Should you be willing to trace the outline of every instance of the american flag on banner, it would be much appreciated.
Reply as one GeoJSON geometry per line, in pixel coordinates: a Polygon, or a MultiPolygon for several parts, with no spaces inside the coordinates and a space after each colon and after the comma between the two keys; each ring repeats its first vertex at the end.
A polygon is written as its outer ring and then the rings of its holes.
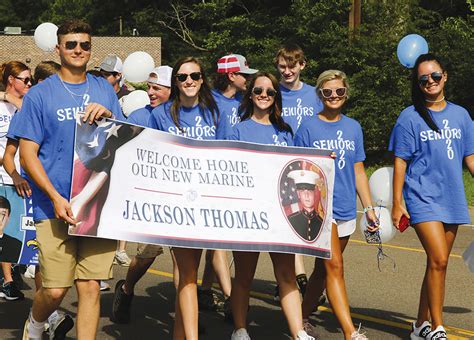
{"type": "Polygon", "coordinates": [[[82,116],[76,116],[76,140],[75,149],[76,157],[74,164],[71,197],[71,202],[73,203],[92,179],[99,174],[106,178],[99,188],[95,188],[95,193],[93,197],[89,199],[80,213],[75,214],[78,222],[73,233],[88,235],[96,235],[100,215],[108,195],[110,180],[110,172],[114,162],[117,149],[139,134],[144,128],[104,119],[91,124],[82,122],[82,116]]]}
{"type": "MultiPolygon", "coordinates": [[[[287,217],[288,216],[302,209],[298,197],[294,180],[288,177],[288,172],[295,170],[307,170],[317,172],[321,180],[323,177],[322,172],[316,165],[311,162],[303,160],[299,160],[293,162],[286,167],[281,177],[280,186],[280,194],[281,204],[287,217]]],[[[325,203],[326,191],[325,186],[317,185],[314,192],[315,198],[315,210],[319,212],[320,216],[325,216],[325,203]]]]}

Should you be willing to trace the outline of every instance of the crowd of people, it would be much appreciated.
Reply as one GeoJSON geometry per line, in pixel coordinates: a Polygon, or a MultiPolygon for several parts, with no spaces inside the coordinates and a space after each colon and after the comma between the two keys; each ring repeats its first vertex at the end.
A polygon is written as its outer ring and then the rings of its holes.
{"type": "MultiPolygon", "coordinates": [[[[116,282],[111,319],[117,323],[129,323],[135,285],[164,250],[160,245],[137,244],[137,254],[131,261],[125,251],[125,242],[68,235],[68,226],[77,224],[70,200],[72,167],[74,154],[74,128],[77,118],[89,124],[106,117],[195,139],[212,140],[235,140],[271,145],[322,148],[322,141],[345,141],[334,145],[335,176],[330,259],[315,258],[313,270],[308,281],[301,256],[283,253],[270,253],[277,284],[275,295],[279,300],[292,338],[296,340],[319,339],[317,329],[308,321],[312,311],[327,298],[342,329],[344,339],[368,339],[352,322],[344,277],[343,253],[356,227],[356,201],[358,196],[363,206],[370,232],[375,233],[380,225],[374,210],[364,164],[365,157],[362,126],[342,112],[351,91],[348,78],[342,70],[327,70],[320,74],[314,87],[301,81],[300,76],[306,65],[305,53],[298,45],[288,44],[277,51],[274,63],[280,80],[274,74],[250,68],[245,57],[239,54],[226,55],[218,60],[216,73],[211,83],[199,59],[185,56],[172,66],[159,66],[150,73],[146,83],[150,104],[125,116],[120,106],[129,91],[123,81],[121,59],[115,55],[108,55],[97,70],[86,70],[92,50],[90,25],[74,19],[59,26],[57,51],[61,64],[48,61],[39,64],[33,73],[24,63],[13,61],[3,64],[0,70],[4,91],[0,93],[0,112],[3,122],[1,139],[3,184],[14,186],[19,196],[32,198],[39,253],[39,265],[35,274],[36,291],[31,309],[24,326],[23,339],[41,339],[45,326],[49,324],[50,339],[63,339],[74,324],[72,317],[57,310],[70,287],[76,286],[78,297],[76,327],[78,339],[95,339],[99,321],[100,289],[109,289],[106,281],[111,279],[113,262],[129,267],[125,278],[116,282]]],[[[474,132],[472,119],[465,109],[445,99],[444,88],[448,75],[440,59],[431,53],[419,57],[413,70],[411,87],[413,104],[402,112],[392,132],[390,148],[395,154],[392,219],[396,228],[402,216],[409,218],[427,254],[427,267],[421,290],[418,315],[410,334],[411,339],[447,339],[442,316],[447,264],[459,224],[470,223],[462,179],[463,161],[474,175],[474,132]]],[[[216,309],[217,302],[211,287],[216,277],[225,298],[222,308],[226,319],[234,324],[231,340],[250,340],[247,325],[249,295],[259,256],[258,252],[234,251],[235,277],[231,280],[226,250],[207,250],[203,284],[198,288],[198,272],[202,249],[172,247],[171,251],[176,297],[173,339],[199,339],[198,309],[216,309]]],[[[2,262],[3,278],[0,295],[8,300],[22,299],[23,295],[14,282],[11,263],[2,262]]],[[[299,200],[314,205],[315,184],[295,181],[299,200]]],[[[317,209],[300,210],[289,218],[301,219],[310,225],[321,218],[317,209]]]]}

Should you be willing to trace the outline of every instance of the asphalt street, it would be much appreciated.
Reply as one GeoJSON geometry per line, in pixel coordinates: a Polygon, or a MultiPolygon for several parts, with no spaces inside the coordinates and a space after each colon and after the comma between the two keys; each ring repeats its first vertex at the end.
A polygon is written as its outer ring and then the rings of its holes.
{"type": "MultiPolygon", "coordinates": [[[[377,263],[377,248],[366,244],[358,230],[354,234],[344,254],[345,276],[354,324],[362,324],[362,329],[370,339],[409,339],[409,324],[416,316],[420,286],[425,268],[426,257],[413,229],[409,228],[404,234],[397,233],[394,239],[382,248],[389,257],[381,261],[379,270],[377,263]]],[[[136,287],[132,308],[132,322],[127,325],[116,325],[110,319],[114,286],[116,281],[125,277],[127,268],[118,266],[114,267],[114,279],[109,282],[113,290],[102,293],[100,323],[97,339],[171,339],[173,325],[175,292],[172,281],[172,264],[169,252],[165,251],[154,263],[152,267],[136,287]]],[[[474,228],[470,226],[461,226],[449,261],[444,312],[445,323],[451,340],[474,339],[474,276],[463,263],[462,254],[474,237],[474,228]]],[[[266,254],[261,254],[252,291],[251,306],[248,319],[249,325],[248,329],[252,339],[290,339],[287,326],[278,302],[273,301],[274,278],[270,257],[266,254]]],[[[34,283],[32,279],[25,279],[25,300],[12,302],[0,301],[0,339],[21,339],[22,328],[32,302],[34,283]]],[[[200,321],[207,331],[201,338],[207,340],[230,339],[232,325],[224,322],[222,312],[201,312],[200,321]]],[[[325,303],[311,318],[311,322],[317,327],[322,339],[344,339],[329,305],[325,303]]],[[[75,317],[77,310],[76,291],[71,289],[60,308],[75,317]]],[[[313,260],[310,256],[305,261],[307,272],[311,273],[313,260]]],[[[134,256],[136,246],[132,242],[128,246],[128,253],[134,256]]],[[[75,338],[75,328],[69,334],[71,339],[75,338]]],[[[471,219],[474,220],[474,210],[471,209],[471,219]]]]}

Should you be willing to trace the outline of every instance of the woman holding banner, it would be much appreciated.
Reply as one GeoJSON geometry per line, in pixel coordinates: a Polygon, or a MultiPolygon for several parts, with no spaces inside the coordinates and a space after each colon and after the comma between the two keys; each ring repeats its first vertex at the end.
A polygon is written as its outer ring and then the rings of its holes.
{"type": "MultiPolygon", "coordinates": [[[[234,126],[234,131],[227,139],[259,143],[289,146],[293,145],[293,134],[291,128],[281,117],[282,104],[281,94],[277,79],[272,74],[264,72],[258,72],[251,81],[243,97],[240,109],[243,114],[240,123],[234,126]]],[[[270,253],[276,278],[279,285],[281,305],[289,326],[292,338],[296,340],[310,340],[315,338],[308,335],[303,329],[299,291],[296,284],[295,267],[295,254],[270,253]]],[[[231,301],[234,324],[234,331],[231,340],[250,340],[246,327],[246,320],[249,302],[249,294],[258,261],[259,253],[234,251],[235,269],[235,278],[232,289],[231,301]]]]}
{"type": "Polygon", "coordinates": [[[474,174],[474,125],[469,113],[463,108],[445,100],[444,88],[448,75],[441,61],[431,53],[419,56],[412,71],[411,84],[411,93],[413,104],[402,111],[393,130],[389,147],[395,154],[394,168],[392,221],[397,228],[402,216],[409,218],[427,254],[427,267],[422,285],[417,319],[412,326],[411,339],[448,339],[443,325],[442,313],[445,291],[445,280],[448,261],[459,225],[470,222],[463,181],[462,166],[464,160],[471,173],[474,174]],[[402,207],[402,189],[408,211],[402,207]],[[429,321],[431,316],[432,326],[429,321]]]}
{"type": "Polygon", "coordinates": [[[367,219],[369,223],[368,230],[373,233],[377,230],[378,222],[373,210],[368,182],[363,163],[365,156],[362,130],[358,122],[342,114],[343,107],[348,97],[348,81],[344,72],[336,70],[329,70],[324,72],[318,77],[316,90],[323,103],[323,110],[314,118],[302,123],[295,136],[295,145],[325,149],[329,148],[336,152],[335,167],[335,179],[333,199],[333,218],[331,244],[331,259],[327,260],[316,258],[314,269],[307,286],[302,307],[305,327],[312,335],[314,330],[307,320],[314,309],[325,287],[327,295],[336,316],[343,330],[345,339],[363,340],[368,338],[356,330],[351,319],[343,272],[343,259],[342,254],[348,243],[350,236],[356,229],[356,195],[358,194],[362,202],[367,219]]]}
{"type": "MultiPolygon", "coordinates": [[[[201,140],[208,140],[223,139],[228,133],[228,126],[227,119],[220,117],[218,108],[212,95],[210,87],[205,75],[200,61],[193,57],[186,57],[177,61],[172,72],[170,101],[159,106],[153,110],[149,122],[150,126],[173,134],[201,140]]],[[[197,291],[197,273],[203,249],[197,249],[173,247],[179,273],[179,280],[176,303],[176,317],[173,338],[192,340],[198,339],[198,314],[197,291]]]]}

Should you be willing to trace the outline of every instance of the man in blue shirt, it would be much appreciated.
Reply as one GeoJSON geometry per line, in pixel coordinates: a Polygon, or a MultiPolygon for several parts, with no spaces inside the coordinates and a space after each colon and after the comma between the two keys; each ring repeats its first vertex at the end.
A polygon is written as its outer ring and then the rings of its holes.
{"type": "Polygon", "coordinates": [[[218,106],[220,114],[227,117],[231,126],[233,126],[240,121],[240,115],[239,110],[242,94],[247,88],[247,81],[250,76],[258,72],[258,70],[249,68],[246,58],[238,53],[224,56],[218,60],[218,65],[217,74],[213,83],[214,88],[212,92],[218,106]]]}
{"type": "Polygon", "coordinates": [[[91,51],[90,26],[83,22],[75,20],[64,23],[58,30],[58,43],[56,49],[61,61],[61,71],[39,84],[24,98],[22,107],[23,123],[15,125],[14,135],[20,139],[20,157],[21,165],[32,181],[33,217],[35,221],[39,248],[39,259],[43,283],[43,287],[37,291],[29,317],[25,324],[23,339],[40,339],[48,316],[57,309],[69,288],[75,283],[78,294],[77,338],[86,339],[94,339],[96,335],[100,309],[99,281],[111,278],[112,261],[115,253],[116,241],[78,237],[68,235],[68,224],[74,225],[76,221],[69,202],[71,187],[72,167],[74,155],[74,134],[75,124],[91,124],[102,117],[112,117],[124,119],[113,87],[104,79],[85,74],[91,51]]]}
{"type": "MultiPolygon", "coordinates": [[[[280,88],[282,95],[282,116],[285,122],[290,125],[295,135],[302,122],[317,115],[323,108],[322,102],[316,94],[315,88],[301,81],[300,76],[306,65],[306,59],[303,51],[301,47],[295,44],[289,44],[282,47],[277,53],[275,59],[275,65],[281,76],[280,83],[280,88]]],[[[307,281],[302,255],[296,255],[296,267],[297,281],[302,295],[304,295],[307,281]]],[[[275,292],[275,298],[278,298],[278,289],[275,292]]]]}
{"type": "Polygon", "coordinates": [[[297,130],[303,121],[312,117],[322,110],[322,102],[316,94],[315,88],[301,81],[300,76],[306,65],[306,59],[303,50],[298,45],[290,44],[281,48],[277,53],[275,60],[276,67],[281,76],[280,83],[280,87],[282,94],[282,116],[286,123],[290,125],[295,135],[297,130]]]}

